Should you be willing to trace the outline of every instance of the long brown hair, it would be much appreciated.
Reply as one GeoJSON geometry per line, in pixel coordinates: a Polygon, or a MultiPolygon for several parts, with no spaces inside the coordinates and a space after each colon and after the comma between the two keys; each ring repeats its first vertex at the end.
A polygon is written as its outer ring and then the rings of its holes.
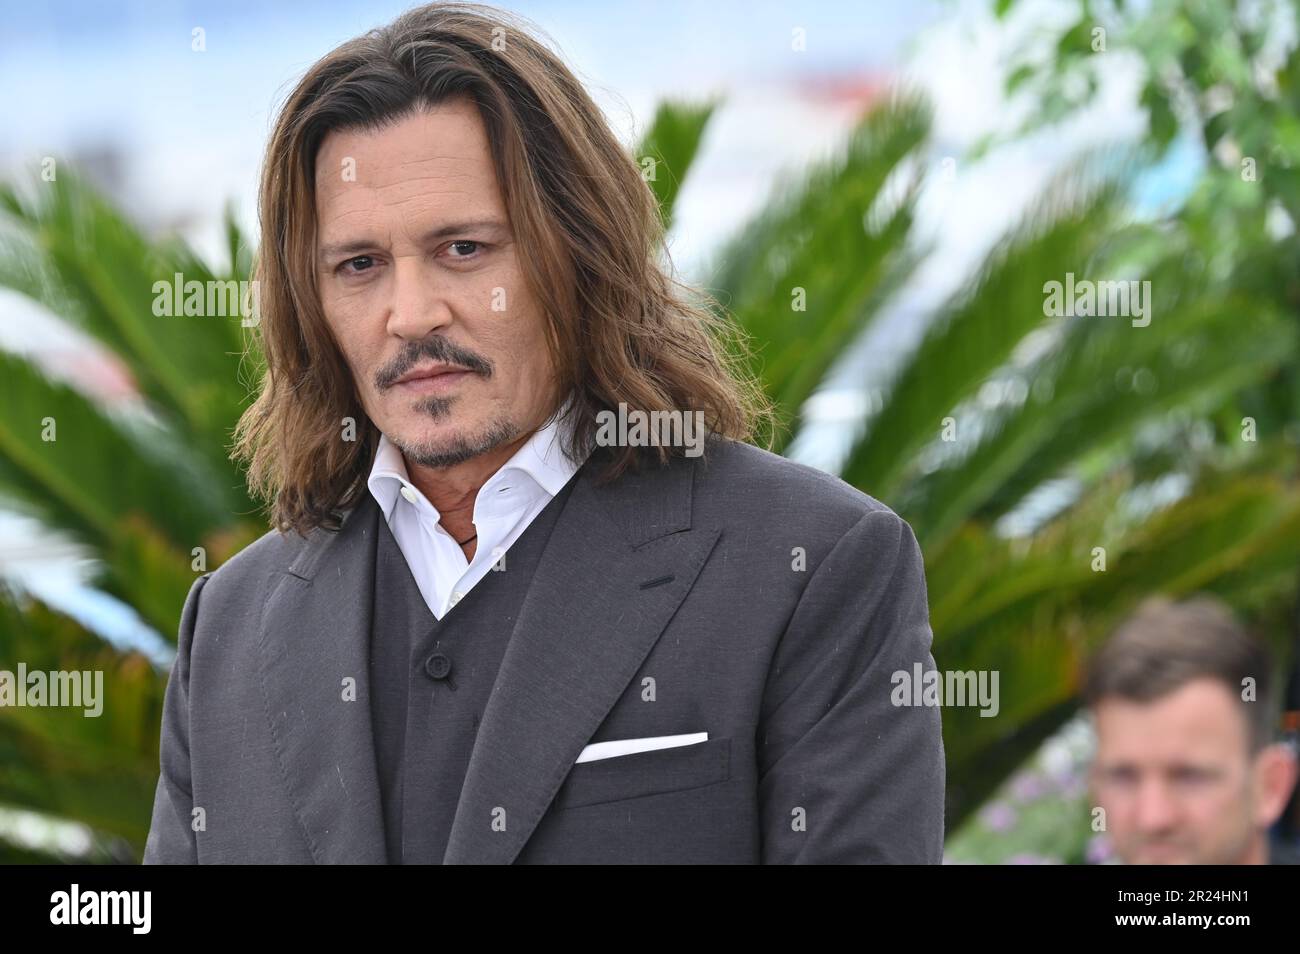
{"type": "MultiPolygon", "coordinates": [[[[532,23],[489,7],[465,3],[431,3],[338,47],[311,67],[286,100],[269,143],[259,193],[261,242],[257,265],[261,347],[248,352],[263,363],[259,394],[237,425],[232,457],[247,462],[250,490],[268,503],[273,525],[280,530],[334,529],[361,494],[380,433],[364,412],[349,370],[323,317],[315,280],[315,155],[327,132],[338,129],[376,130],[417,110],[463,94],[472,97],[486,126],[494,166],[518,246],[525,279],[542,307],[561,394],[575,394],[570,420],[574,457],[593,444],[600,410],[701,411],[708,434],[747,441],[772,421],[772,407],[746,369],[745,343],[734,327],[671,275],[657,204],[634,159],[613,136],[597,106],[559,58],[531,34],[532,23]],[[346,418],[355,421],[355,440],[341,440],[346,418]]],[[[598,481],[611,480],[652,452],[660,465],[682,447],[604,449],[598,481]]]]}

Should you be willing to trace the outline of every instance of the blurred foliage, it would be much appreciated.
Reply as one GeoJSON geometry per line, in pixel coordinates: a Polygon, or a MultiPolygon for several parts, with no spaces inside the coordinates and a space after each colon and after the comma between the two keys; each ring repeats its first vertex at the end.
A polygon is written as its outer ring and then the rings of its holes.
{"type": "MultiPolygon", "coordinates": [[[[1010,71],[1006,91],[1035,105],[1016,136],[1040,131],[1093,105],[1103,76],[1131,66],[1137,68],[1140,104],[1149,122],[1143,144],[1152,163],[1170,159],[1171,147],[1186,147],[1205,164],[1190,195],[1161,217],[1160,242],[1175,242],[1216,287],[1245,289],[1268,300],[1292,324],[1300,304],[1300,240],[1295,227],[1300,218],[1300,45],[1296,41],[1300,2],[1293,0],[1149,0],[1143,3],[1077,1],[1064,4],[1075,11],[1070,26],[1057,36],[1052,57],[1042,57],[1044,25],[1030,32],[1010,71]],[[1105,50],[1094,51],[1096,30],[1104,31],[1105,50]]],[[[1300,427],[1300,370],[1293,359],[1243,390],[1235,406],[1271,433],[1300,427]]],[[[1005,13],[1016,5],[1004,1],[996,6],[1005,13]]]]}
{"type": "MultiPolygon", "coordinates": [[[[1030,106],[1025,122],[1005,139],[1047,134],[1096,104],[1099,89],[1118,76],[1137,75],[1137,105],[1148,118],[1135,169],[1125,177],[1133,193],[1191,164],[1198,171],[1190,189],[1120,231],[1109,273],[1138,266],[1152,281],[1158,319],[1140,336],[1092,326],[1084,343],[1094,354],[1085,365],[1069,354],[1078,383],[1091,378],[1104,390],[1107,363],[1132,385],[1144,381],[1142,400],[1165,404],[1164,421],[1148,424],[1096,455],[1075,479],[1083,487],[1120,473],[1149,487],[1182,485],[1185,496],[1125,532],[1135,541],[1118,574],[1105,574],[1087,593],[1062,579],[1052,590],[1101,622],[1100,634],[1154,588],[1176,595],[1202,590],[1220,596],[1272,638],[1281,661],[1294,658],[1296,606],[1296,452],[1300,437],[1300,364],[1297,360],[1297,313],[1300,309],[1296,224],[1300,208],[1300,50],[1295,43],[1300,4],[1279,0],[1249,3],[1199,0],[1097,3],[1081,0],[1047,10],[1054,24],[1062,9],[1073,11],[1062,27],[1032,19],[1040,10],[1003,0],[992,5],[999,16],[1022,20],[1023,47],[1009,63],[1006,90],[1010,104],[1030,106]]],[[[1056,445],[1092,444],[1131,414],[1083,405],[1058,426],[1056,445]]],[[[1002,861],[1020,836],[981,841],[974,818],[953,840],[985,848],[969,856],[1002,861]]],[[[926,496],[945,509],[959,499],[960,481],[940,480],[926,496]]],[[[1029,481],[1013,481],[1013,492],[1036,484],[1059,459],[1038,454],[1029,481]]],[[[1109,506],[1097,514],[1095,526],[1117,526],[1124,513],[1109,506]]],[[[1078,830],[1062,825],[1060,837],[1068,842],[1078,830]]]]}
{"type": "MultiPolygon", "coordinates": [[[[0,352],[5,401],[0,413],[0,494],[5,504],[88,548],[96,558],[96,585],[127,603],[161,634],[174,641],[185,596],[197,575],[215,568],[267,529],[227,453],[232,429],[247,399],[238,374],[245,345],[240,317],[157,316],[154,311],[156,281],[247,282],[252,256],[228,212],[231,262],[215,271],[174,236],[151,239],[65,165],[54,182],[0,186],[0,286],[19,292],[91,338],[124,366],[140,397],[110,406],[74,384],[54,379],[24,356],[0,352]]],[[[103,671],[109,704],[100,716],[86,719],[79,710],[0,708],[0,805],[33,809],[88,826],[93,836],[80,857],[124,860],[143,851],[158,768],[159,719],[166,676],[141,655],[119,651],[83,626],[42,604],[5,594],[0,601],[0,667],[13,671],[21,660],[30,670],[103,671]]]]}
{"type": "Polygon", "coordinates": [[[674,209],[684,173],[688,170],[700,148],[704,133],[717,105],[716,100],[700,104],[683,103],[666,103],[657,111],[651,126],[643,138],[635,154],[647,183],[657,200],[665,230],[671,229],[674,209]]]}
{"type": "Polygon", "coordinates": [[[117,860],[130,860],[125,850],[113,843],[141,847],[148,830],[153,793],[158,774],[158,747],[165,681],[149,660],[140,653],[120,651],[68,617],[34,600],[25,600],[0,587],[0,660],[16,676],[19,661],[28,672],[94,673],[96,682],[86,688],[95,698],[81,697],[79,707],[6,706],[0,719],[0,803],[79,821],[100,836],[98,840],[116,848],[117,860]]]}

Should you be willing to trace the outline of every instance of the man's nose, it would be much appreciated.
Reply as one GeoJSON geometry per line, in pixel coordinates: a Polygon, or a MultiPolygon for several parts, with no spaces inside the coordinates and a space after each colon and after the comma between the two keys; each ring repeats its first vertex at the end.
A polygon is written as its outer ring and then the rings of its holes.
{"type": "Polygon", "coordinates": [[[406,255],[395,258],[387,330],[389,334],[408,340],[419,340],[452,321],[452,313],[443,287],[438,276],[427,267],[421,255],[406,255]]]}
{"type": "Polygon", "coordinates": [[[1143,831],[1150,832],[1163,830],[1173,827],[1177,822],[1179,811],[1177,802],[1169,788],[1162,780],[1156,778],[1144,781],[1138,791],[1136,819],[1139,826],[1143,831]]]}

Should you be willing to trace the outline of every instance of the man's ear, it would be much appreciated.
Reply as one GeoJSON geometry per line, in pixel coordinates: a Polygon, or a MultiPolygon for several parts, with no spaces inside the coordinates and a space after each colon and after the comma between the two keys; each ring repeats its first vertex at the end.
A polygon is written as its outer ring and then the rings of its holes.
{"type": "Polygon", "coordinates": [[[1255,807],[1255,821],[1257,826],[1266,829],[1275,822],[1284,810],[1296,783],[1298,770],[1296,754],[1286,745],[1279,742],[1267,746],[1259,752],[1254,761],[1255,788],[1256,792],[1255,807]]]}

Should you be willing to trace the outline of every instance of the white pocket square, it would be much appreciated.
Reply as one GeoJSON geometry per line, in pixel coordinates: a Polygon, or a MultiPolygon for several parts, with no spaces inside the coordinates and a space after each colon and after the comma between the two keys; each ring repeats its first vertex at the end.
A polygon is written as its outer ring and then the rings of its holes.
{"type": "Polygon", "coordinates": [[[687,734],[606,741],[585,746],[574,764],[639,752],[694,744],[708,740],[707,731],[687,734]]]}

